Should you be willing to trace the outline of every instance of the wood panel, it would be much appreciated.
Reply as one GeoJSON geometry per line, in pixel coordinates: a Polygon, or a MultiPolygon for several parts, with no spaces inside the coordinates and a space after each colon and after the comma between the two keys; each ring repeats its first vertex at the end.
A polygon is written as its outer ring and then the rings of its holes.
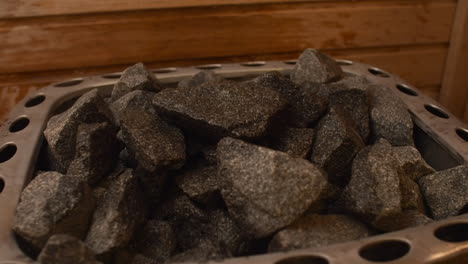
{"type": "Polygon", "coordinates": [[[307,47],[334,49],[423,44],[446,43],[449,39],[451,25],[455,9],[455,1],[429,1],[382,1],[355,3],[341,2],[330,4],[318,4],[313,2],[270,5],[234,6],[143,11],[87,15],[8,19],[0,20],[0,73],[7,73],[93,67],[115,64],[126,64],[138,61],[192,60],[202,58],[214,58],[264,53],[268,54],[277,53],[297,52],[307,47]]]}
{"type": "MultiPolygon", "coordinates": [[[[305,0],[140,0],[136,1],[120,0],[82,0],[78,1],[74,0],[2,0],[0,3],[0,16],[5,18],[14,17],[43,16],[52,15],[75,14],[98,12],[127,11],[134,10],[172,8],[180,8],[218,5],[232,5],[249,4],[285,2],[302,2],[305,0]]],[[[327,1],[325,0],[308,0],[311,1],[327,1]]]]}
{"type": "MultiPolygon", "coordinates": [[[[102,12],[128,11],[150,9],[180,8],[195,7],[204,7],[228,5],[263,4],[274,3],[314,2],[337,2],[337,0],[140,0],[136,1],[120,0],[102,0],[98,1],[92,0],[82,0],[78,1],[74,0],[2,0],[0,3],[0,18],[24,17],[57,15],[72,14],[78,14],[102,12]]],[[[426,0],[409,0],[416,2],[423,2],[426,0]]],[[[363,2],[370,0],[353,0],[363,2]]]]}
{"type": "Polygon", "coordinates": [[[459,0],[456,15],[454,21],[450,44],[441,93],[441,103],[445,105],[452,113],[460,117],[463,117],[468,97],[468,76],[467,72],[468,66],[468,0],[459,0]]]}
{"type": "MultiPolygon", "coordinates": [[[[371,64],[401,76],[430,96],[437,99],[441,82],[443,70],[443,64],[447,51],[447,47],[443,45],[436,45],[427,47],[423,46],[392,48],[380,48],[360,50],[339,50],[327,51],[327,53],[339,58],[354,60],[371,64]]],[[[0,103],[0,123],[15,104],[26,95],[38,89],[51,83],[71,78],[83,76],[95,75],[119,71],[123,70],[127,65],[112,65],[108,66],[95,68],[87,68],[72,70],[63,70],[29,73],[24,73],[6,74],[0,75],[0,103]]],[[[223,58],[216,58],[196,60],[153,62],[147,64],[148,67],[155,68],[164,67],[197,65],[209,63],[217,63],[242,62],[256,60],[283,60],[297,58],[300,52],[294,52],[295,53],[269,54],[223,58]]]]}

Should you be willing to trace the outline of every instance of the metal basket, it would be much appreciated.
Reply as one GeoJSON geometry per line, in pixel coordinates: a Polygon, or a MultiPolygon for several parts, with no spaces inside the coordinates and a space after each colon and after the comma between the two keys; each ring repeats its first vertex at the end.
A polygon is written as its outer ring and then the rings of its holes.
{"type": "MultiPolygon", "coordinates": [[[[24,99],[10,114],[10,118],[0,129],[0,264],[33,263],[20,249],[12,231],[12,227],[15,210],[21,191],[30,180],[43,142],[43,131],[48,120],[57,108],[65,102],[95,88],[105,93],[110,93],[112,86],[120,76],[120,72],[97,76],[78,78],[47,86],[35,94],[24,99]]],[[[287,264],[329,264],[378,263],[384,261],[395,263],[468,263],[468,214],[418,227],[326,247],[222,260],[222,263],[287,264]]],[[[426,96],[400,78],[375,67],[350,61],[338,60],[345,72],[364,76],[372,82],[392,88],[407,105],[413,117],[415,124],[414,136],[416,145],[428,163],[438,170],[468,163],[468,131],[465,124],[439,106],[437,102],[426,96]]],[[[269,62],[251,62],[239,64],[214,64],[183,68],[168,68],[153,70],[162,83],[169,85],[191,76],[203,69],[209,69],[226,78],[241,78],[260,74],[271,71],[279,71],[287,74],[297,61],[271,61],[269,62]]]]}

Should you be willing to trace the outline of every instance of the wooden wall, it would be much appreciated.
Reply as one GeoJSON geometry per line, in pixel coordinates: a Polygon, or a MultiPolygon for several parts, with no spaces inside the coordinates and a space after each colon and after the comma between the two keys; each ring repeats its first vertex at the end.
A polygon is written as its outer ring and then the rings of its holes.
{"type": "Polygon", "coordinates": [[[400,75],[434,98],[439,98],[447,58],[449,51],[452,28],[456,12],[457,0],[393,0],[355,1],[311,0],[307,1],[289,0],[117,0],[0,0],[0,120],[15,103],[26,95],[47,84],[72,77],[118,71],[135,62],[142,61],[153,67],[179,66],[219,62],[296,58],[305,47],[313,47],[321,49],[334,56],[369,63],[400,75]]]}

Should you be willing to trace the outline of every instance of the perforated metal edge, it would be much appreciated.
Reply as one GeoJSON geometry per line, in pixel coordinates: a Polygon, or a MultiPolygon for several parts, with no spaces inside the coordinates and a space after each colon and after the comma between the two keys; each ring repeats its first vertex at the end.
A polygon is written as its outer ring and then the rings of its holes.
{"type": "MultiPolygon", "coordinates": [[[[0,195],[0,264],[12,264],[33,263],[30,259],[19,249],[11,229],[16,205],[23,187],[30,179],[43,140],[42,133],[54,109],[66,101],[92,89],[109,90],[118,79],[119,73],[79,78],[47,86],[36,93],[22,100],[10,114],[9,119],[0,129],[0,150],[10,143],[18,148],[12,158],[0,164],[0,178],[6,183],[0,195]],[[27,117],[31,122],[23,130],[13,133],[8,130],[11,124],[20,117],[27,117]],[[29,101],[38,96],[45,96],[45,100],[40,104],[30,107],[24,107],[29,101]]],[[[396,240],[409,245],[411,250],[405,255],[390,263],[430,263],[468,252],[468,242],[452,243],[437,239],[434,235],[435,230],[441,227],[457,223],[468,223],[468,214],[419,227],[372,237],[365,239],[326,247],[239,258],[227,259],[222,263],[243,263],[270,264],[290,257],[303,256],[316,256],[322,258],[331,264],[346,263],[377,263],[366,260],[359,256],[359,250],[370,244],[396,240]]],[[[392,88],[407,105],[417,125],[462,164],[468,164],[468,143],[456,134],[456,129],[467,129],[466,125],[447,111],[434,100],[426,96],[399,77],[365,64],[340,60],[344,71],[364,76],[373,82],[392,88]],[[449,118],[441,118],[425,110],[425,105],[435,106],[447,114],[449,118]],[[411,96],[398,90],[395,85],[402,85],[419,95],[411,96]]],[[[167,68],[153,70],[162,83],[172,83],[194,75],[202,69],[209,69],[226,78],[233,78],[259,74],[272,71],[288,72],[293,68],[295,61],[250,62],[241,64],[213,64],[182,68],[167,68]]]]}

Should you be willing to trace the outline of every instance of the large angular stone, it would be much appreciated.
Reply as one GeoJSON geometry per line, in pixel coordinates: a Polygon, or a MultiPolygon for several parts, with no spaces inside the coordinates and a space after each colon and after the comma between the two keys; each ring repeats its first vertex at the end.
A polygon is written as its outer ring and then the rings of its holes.
{"type": "Polygon", "coordinates": [[[456,216],[466,209],[468,205],[468,165],[462,165],[450,169],[425,176],[419,179],[419,184],[426,202],[434,219],[437,220],[443,219],[452,216],[456,216]]]}
{"type": "Polygon", "coordinates": [[[51,169],[62,173],[66,173],[68,166],[75,156],[76,137],[79,125],[86,123],[96,123],[107,122],[111,124],[113,123],[113,119],[111,111],[107,108],[106,104],[95,89],[83,95],[66,111],[58,115],[54,116],[50,119],[44,132],[44,136],[48,144],[47,151],[49,158],[51,169]]]}
{"type": "Polygon", "coordinates": [[[351,163],[355,155],[364,147],[364,143],[355,128],[352,122],[341,108],[337,107],[332,107],[327,115],[321,119],[316,130],[316,135],[312,150],[311,161],[315,164],[324,169],[328,174],[328,178],[330,182],[339,185],[343,185],[347,183],[350,173],[351,163]]]}
{"type": "Polygon", "coordinates": [[[324,97],[317,94],[317,89],[310,87],[302,87],[295,84],[289,79],[283,76],[278,72],[268,72],[253,79],[252,82],[268,87],[280,93],[288,102],[288,106],[287,108],[289,116],[287,121],[294,127],[307,127],[320,118],[326,112],[328,104],[328,100],[324,97]]]}
{"type": "Polygon", "coordinates": [[[75,237],[67,235],[61,234],[51,236],[42,250],[38,258],[39,263],[44,264],[97,264],[101,263],[96,260],[94,252],[87,247],[84,243],[75,237]]]}
{"type": "Polygon", "coordinates": [[[272,148],[276,150],[284,152],[292,156],[305,159],[309,157],[314,139],[315,133],[315,129],[305,128],[287,128],[276,138],[272,144],[272,148]]]}
{"type": "Polygon", "coordinates": [[[155,171],[162,168],[178,169],[185,163],[185,146],[184,137],[182,133],[179,129],[168,124],[156,115],[148,112],[141,108],[135,107],[128,107],[121,116],[121,127],[123,138],[129,153],[135,157],[141,167],[149,171],[155,171]]]}
{"type": "Polygon", "coordinates": [[[255,138],[261,137],[268,131],[274,120],[286,106],[286,101],[282,98],[280,94],[267,87],[251,82],[245,82],[241,83],[230,81],[214,81],[204,83],[198,87],[190,88],[166,89],[157,94],[153,100],[153,104],[158,113],[163,117],[170,120],[192,134],[194,133],[207,139],[213,140],[228,135],[236,137],[255,138]]]}
{"type": "Polygon", "coordinates": [[[371,130],[374,140],[378,140],[379,138],[383,138],[390,142],[393,146],[399,146],[414,145],[413,138],[413,122],[406,106],[396,94],[388,88],[383,86],[374,86],[370,89],[371,101],[370,114],[371,126],[371,130]]]}
{"type": "Polygon", "coordinates": [[[364,77],[350,74],[346,74],[344,78],[336,82],[323,85],[317,94],[328,98],[328,99],[331,106],[339,106],[346,112],[353,121],[362,139],[366,142],[369,137],[370,131],[369,111],[370,99],[368,88],[373,85],[364,77]]]}
{"type": "Polygon", "coordinates": [[[419,180],[423,176],[434,173],[435,171],[431,166],[427,164],[425,160],[422,157],[419,151],[415,147],[409,146],[403,146],[399,147],[394,147],[393,149],[394,157],[397,163],[397,165],[406,176],[407,177],[414,181],[419,180]]]}
{"type": "Polygon", "coordinates": [[[136,250],[141,254],[152,259],[158,263],[164,263],[175,251],[177,246],[177,242],[175,234],[173,227],[169,222],[154,220],[149,220],[146,224],[142,229],[137,232],[135,239],[136,246],[136,250]]]}
{"type": "Polygon", "coordinates": [[[189,168],[179,174],[175,176],[176,185],[186,194],[192,199],[198,202],[205,204],[210,202],[214,197],[219,190],[219,186],[217,178],[217,167],[212,165],[206,166],[201,166],[199,165],[194,168],[189,168]]]}
{"type": "Polygon", "coordinates": [[[144,221],[144,207],[136,176],[132,175],[132,169],[128,169],[118,176],[116,180],[111,183],[103,199],[99,204],[94,214],[92,223],[88,232],[86,239],[87,244],[99,257],[106,258],[117,249],[126,246],[130,240],[136,227],[144,221]]]}
{"type": "Polygon", "coordinates": [[[222,77],[214,73],[213,71],[209,70],[203,70],[193,76],[193,77],[182,80],[178,83],[178,88],[183,88],[181,89],[188,88],[194,88],[201,85],[206,82],[217,81],[222,81],[223,79],[222,77]]]}
{"type": "Polygon", "coordinates": [[[109,107],[112,112],[117,123],[120,123],[120,115],[124,112],[127,107],[139,107],[144,110],[151,113],[155,113],[155,112],[152,106],[152,99],[155,93],[146,91],[139,90],[135,90],[126,94],[110,104],[109,107]]]}
{"type": "Polygon", "coordinates": [[[78,127],[76,138],[75,156],[67,171],[67,175],[84,179],[87,182],[92,185],[96,184],[102,177],[106,175],[112,170],[118,159],[118,154],[120,149],[120,145],[116,137],[116,130],[113,125],[106,123],[101,123],[83,124],[78,127]]]}
{"type": "Polygon", "coordinates": [[[408,210],[397,214],[380,220],[374,223],[373,226],[382,231],[387,232],[391,232],[413,227],[415,227],[427,224],[434,221],[422,213],[418,211],[414,210],[408,210]]]}
{"type": "Polygon", "coordinates": [[[153,73],[144,66],[143,63],[138,63],[126,69],[118,81],[114,86],[111,96],[112,101],[116,101],[123,96],[133,91],[137,90],[141,90],[155,92],[162,90],[162,86],[161,85],[153,73]]]}
{"type": "Polygon", "coordinates": [[[45,172],[35,177],[23,191],[18,205],[16,211],[13,228],[15,232],[37,249],[44,246],[50,236],[61,233],[68,234],[81,238],[85,236],[90,222],[95,203],[93,195],[86,183],[78,178],[63,175],[56,172],[45,172]]]}
{"type": "Polygon", "coordinates": [[[402,212],[401,204],[402,196],[400,189],[400,181],[398,171],[392,153],[392,147],[386,140],[381,140],[374,145],[369,146],[360,151],[353,161],[352,168],[352,175],[349,183],[345,188],[340,199],[347,211],[359,216],[371,223],[385,217],[402,212]]]}
{"type": "Polygon", "coordinates": [[[269,252],[286,251],[297,249],[312,248],[325,246],[364,238],[371,235],[372,231],[363,223],[351,216],[343,215],[326,215],[311,214],[302,217],[286,228],[282,230],[275,235],[270,243],[269,248],[269,252]]]}
{"type": "Polygon", "coordinates": [[[327,83],[338,80],[343,76],[343,72],[340,66],[331,58],[325,54],[317,50],[309,48],[303,51],[291,73],[291,80],[297,84],[302,85],[310,83],[327,83]]]}
{"type": "Polygon", "coordinates": [[[306,160],[292,157],[285,153],[246,143],[240,140],[229,138],[224,138],[218,144],[217,152],[219,169],[218,174],[222,195],[228,207],[230,214],[242,230],[254,237],[264,237],[289,224],[306,211],[311,204],[319,199],[327,183],[326,178],[319,169],[306,160]]]}

